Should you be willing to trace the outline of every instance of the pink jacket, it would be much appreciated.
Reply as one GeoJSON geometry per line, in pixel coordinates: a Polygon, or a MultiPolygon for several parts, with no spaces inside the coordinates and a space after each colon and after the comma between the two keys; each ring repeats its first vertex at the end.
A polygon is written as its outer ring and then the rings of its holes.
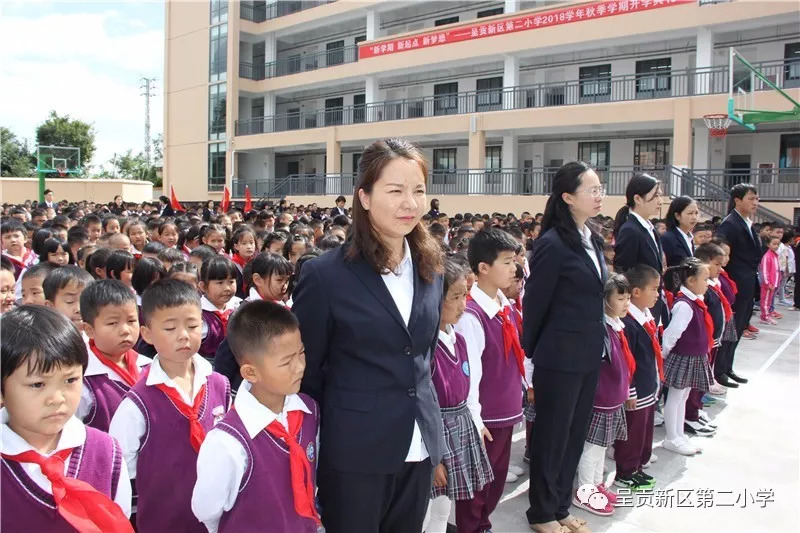
{"type": "Polygon", "coordinates": [[[777,253],[768,249],[762,258],[759,268],[759,272],[761,279],[761,284],[773,289],[777,288],[778,284],[779,270],[779,259],[777,253]]]}

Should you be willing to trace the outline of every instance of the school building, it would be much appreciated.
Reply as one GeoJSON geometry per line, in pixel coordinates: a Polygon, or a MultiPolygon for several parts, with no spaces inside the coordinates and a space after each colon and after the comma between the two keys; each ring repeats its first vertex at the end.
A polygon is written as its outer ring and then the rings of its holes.
{"type": "MultiPolygon", "coordinates": [[[[255,199],[288,197],[291,202],[332,205],[335,195],[352,196],[355,170],[363,146],[381,137],[402,136],[421,144],[430,163],[429,198],[439,197],[444,211],[542,211],[553,173],[562,163],[579,158],[599,168],[609,193],[604,212],[611,215],[622,203],[626,180],[637,170],[658,173],[670,194],[687,193],[708,201],[702,206],[707,215],[721,214],[724,191],[734,183],[748,180],[757,185],[766,210],[762,217],[795,219],[800,211],[800,134],[798,121],[760,124],[755,132],[733,123],[724,138],[710,136],[703,115],[728,112],[729,50],[731,46],[795,100],[800,100],[800,7],[796,1],[773,0],[415,1],[363,0],[270,1],[166,1],[165,122],[165,191],[172,185],[181,200],[220,199],[225,185],[239,198],[247,185],[255,199]]],[[[789,102],[737,65],[733,68],[734,84],[750,92],[759,109],[783,110],[789,102]]]]}

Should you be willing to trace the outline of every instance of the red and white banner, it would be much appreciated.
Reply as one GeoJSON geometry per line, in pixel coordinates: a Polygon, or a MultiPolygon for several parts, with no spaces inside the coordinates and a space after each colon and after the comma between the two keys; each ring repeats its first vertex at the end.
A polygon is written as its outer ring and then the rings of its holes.
{"type": "Polygon", "coordinates": [[[615,16],[686,4],[696,4],[696,0],[609,0],[545,11],[540,11],[526,15],[457,27],[449,30],[433,31],[396,39],[388,40],[373,44],[363,44],[359,46],[358,60],[446,44],[490,37],[505,34],[615,16]]]}

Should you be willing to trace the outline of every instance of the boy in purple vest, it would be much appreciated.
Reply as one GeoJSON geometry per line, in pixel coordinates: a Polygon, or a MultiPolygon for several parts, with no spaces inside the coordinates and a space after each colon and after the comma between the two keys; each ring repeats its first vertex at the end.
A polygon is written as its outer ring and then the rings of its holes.
{"type": "Polygon", "coordinates": [[[136,523],[139,533],[173,531],[205,533],[206,529],[193,515],[191,509],[191,495],[196,479],[197,454],[206,433],[223,418],[230,402],[230,388],[227,378],[213,372],[210,364],[197,354],[201,339],[201,310],[199,296],[191,286],[181,281],[168,279],[156,282],[143,293],[142,310],[145,322],[141,330],[143,338],[155,347],[158,353],[146,373],[126,394],[112,419],[109,432],[119,440],[138,496],[136,523]]]}
{"type": "Polygon", "coordinates": [[[470,370],[470,389],[466,403],[484,440],[486,450],[494,475],[494,481],[488,484],[471,499],[456,501],[456,519],[460,532],[482,532],[491,529],[490,516],[499,502],[509,470],[513,426],[522,420],[522,393],[524,380],[523,353],[519,343],[519,336],[512,308],[502,290],[515,283],[516,265],[514,261],[520,245],[512,236],[495,227],[477,233],[470,243],[468,258],[470,267],[477,277],[477,282],[472,286],[466,311],[456,326],[456,330],[466,341],[470,370]]]}
{"type": "Polygon", "coordinates": [[[134,293],[121,281],[108,279],[90,284],[82,293],[80,299],[81,316],[84,323],[84,330],[89,338],[88,347],[88,363],[84,376],[84,385],[77,415],[87,425],[108,433],[110,421],[124,396],[139,379],[141,368],[150,364],[151,359],[137,353],[133,348],[139,336],[138,309],[134,293]]]}
{"type": "Polygon", "coordinates": [[[314,501],[317,448],[318,409],[315,401],[304,394],[298,394],[305,367],[305,355],[297,319],[287,308],[272,301],[248,301],[234,313],[229,322],[227,338],[244,380],[237,393],[234,406],[220,423],[209,433],[200,450],[197,463],[197,478],[192,497],[192,509],[196,517],[212,532],[238,532],[252,530],[255,524],[274,532],[315,533],[320,523],[314,501]]]}
{"type": "Polygon", "coordinates": [[[81,378],[87,363],[86,347],[78,332],[66,317],[44,306],[25,305],[3,315],[0,325],[3,335],[1,363],[1,386],[4,406],[0,414],[0,449],[2,453],[0,509],[0,530],[12,532],[32,531],[63,532],[82,531],[133,532],[129,520],[131,491],[126,467],[118,443],[107,434],[85,426],[74,416],[81,396],[81,378]]]}

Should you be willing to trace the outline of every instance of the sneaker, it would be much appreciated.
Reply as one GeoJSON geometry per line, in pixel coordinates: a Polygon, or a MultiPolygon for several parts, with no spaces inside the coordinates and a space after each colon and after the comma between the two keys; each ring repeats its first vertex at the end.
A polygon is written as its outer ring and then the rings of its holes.
{"type": "Polygon", "coordinates": [[[654,414],[654,426],[657,427],[664,425],[664,419],[663,414],[657,411],[654,414]]]}
{"type": "Polygon", "coordinates": [[[510,471],[509,471],[506,476],[506,483],[513,483],[517,481],[518,481],[518,476],[510,471]]]}
{"type": "Polygon", "coordinates": [[[719,397],[727,395],[727,388],[723,386],[716,382],[710,387],[708,394],[719,397]]]}
{"type": "Polygon", "coordinates": [[[707,394],[705,394],[702,399],[703,406],[708,405],[712,405],[716,403],[717,401],[714,397],[707,394]]]}
{"type": "Polygon", "coordinates": [[[683,434],[682,438],[682,442],[689,447],[694,449],[696,454],[698,454],[702,453],[703,449],[702,447],[698,446],[689,440],[687,436],[683,434]]]}
{"type": "Polygon", "coordinates": [[[597,509],[591,506],[589,503],[585,504],[580,501],[577,496],[577,491],[573,497],[572,504],[576,507],[584,510],[588,512],[596,515],[605,517],[613,515],[614,511],[614,508],[610,501],[609,501],[603,509],[597,509]]]}
{"type": "Polygon", "coordinates": [[[793,307],[793,303],[787,300],[780,300],[780,305],[787,307],[793,307]]]}
{"type": "Polygon", "coordinates": [[[778,324],[776,320],[775,319],[771,317],[766,317],[768,318],[761,318],[759,322],[763,324],[770,325],[776,325],[778,324]]]}
{"type": "Polygon", "coordinates": [[[674,442],[665,439],[662,445],[662,448],[668,451],[674,452],[674,453],[686,456],[691,456],[697,453],[697,449],[687,442],[689,441],[684,442],[683,440],[679,439],[674,442]]]}
{"type": "Polygon", "coordinates": [[[596,486],[597,490],[606,496],[612,505],[616,505],[617,501],[617,494],[611,491],[602,483],[596,486]]]}
{"type": "Polygon", "coordinates": [[[509,467],[508,471],[519,477],[520,476],[524,475],[527,471],[525,469],[519,466],[514,464],[510,464],[509,467]]]}
{"type": "Polygon", "coordinates": [[[639,491],[648,489],[646,488],[648,487],[640,485],[640,479],[633,476],[627,477],[623,477],[617,474],[614,481],[614,485],[618,487],[630,490],[632,492],[639,491]]]}
{"type": "Polygon", "coordinates": [[[756,334],[760,331],[759,328],[756,327],[752,325],[748,325],[747,330],[748,331],[756,334]]]}
{"type": "Polygon", "coordinates": [[[780,313],[776,311],[774,311],[771,313],[771,317],[775,319],[782,319],[783,317],[784,316],[780,313]]]}
{"type": "Polygon", "coordinates": [[[701,423],[714,429],[717,429],[718,426],[716,424],[712,423],[711,419],[708,414],[708,413],[701,409],[698,414],[699,414],[699,419],[701,423]]]}
{"type": "Polygon", "coordinates": [[[523,457],[523,461],[524,463],[529,464],[530,462],[529,450],[526,450],[523,457]]]}
{"type": "Polygon", "coordinates": [[[651,455],[649,461],[642,466],[642,468],[646,469],[650,467],[652,464],[657,462],[658,460],[658,456],[654,454],[651,453],[651,455]]]}
{"type": "Polygon", "coordinates": [[[716,430],[698,421],[686,421],[684,425],[684,431],[688,434],[694,435],[702,437],[711,437],[715,434],[716,430]]]}
{"type": "Polygon", "coordinates": [[[639,490],[649,490],[653,488],[656,483],[654,478],[646,474],[641,470],[633,474],[633,478],[637,483],[640,488],[639,490]]]}
{"type": "Polygon", "coordinates": [[[745,330],[742,335],[741,338],[749,340],[754,340],[758,337],[757,336],[756,334],[748,330],[745,330]]]}

